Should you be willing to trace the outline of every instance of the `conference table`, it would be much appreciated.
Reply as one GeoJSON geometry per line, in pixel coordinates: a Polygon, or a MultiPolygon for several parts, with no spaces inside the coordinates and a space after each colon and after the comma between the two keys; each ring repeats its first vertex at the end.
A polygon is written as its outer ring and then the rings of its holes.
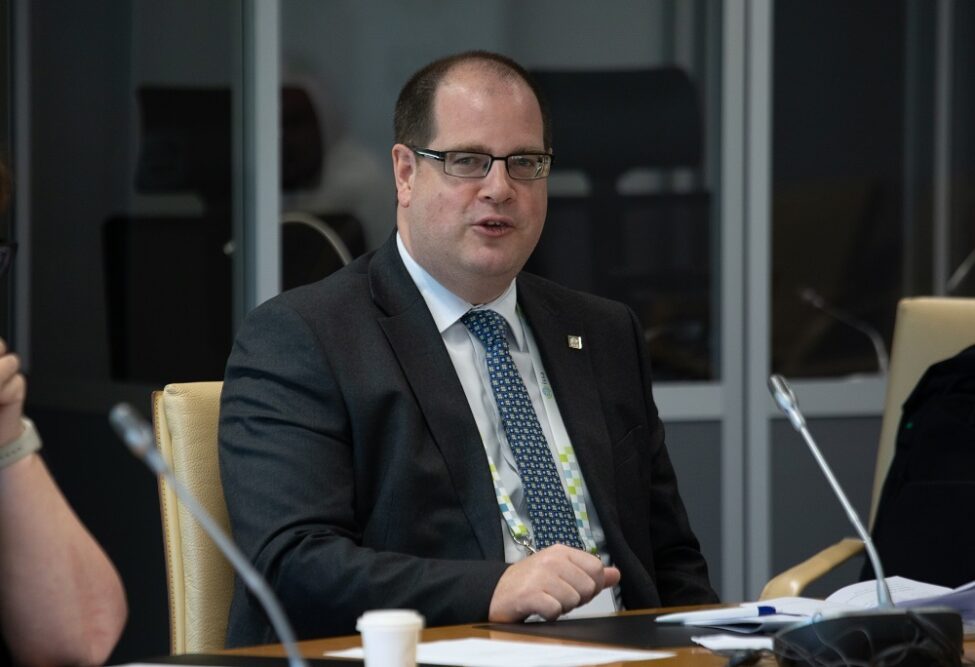
{"type": "MultiPolygon", "coordinates": [[[[455,639],[478,638],[513,641],[559,643],[591,646],[611,644],[627,648],[638,648],[674,653],[673,657],[643,661],[608,663],[620,667],[715,667],[728,665],[728,657],[716,654],[702,647],[690,644],[688,639],[691,634],[707,634],[701,629],[680,628],[653,624],[652,618],[659,614],[702,607],[681,607],[620,612],[614,616],[601,619],[584,619],[554,623],[530,624],[519,626],[486,624],[482,623],[428,628],[422,631],[421,641],[426,642],[455,639]],[[649,634],[657,636],[648,643],[641,640],[649,634]],[[673,638],[673,645],[667,645],[669,638],[673,638]],[[661,628],[668,634],[660,636],[661,628]],[[601,641],[594,641],[592,637],[599,637],[601,641]]],[[[301,654],[308,659],[323,659],[328,652],[362,646],[359,635],[347,636],[298,642],[301,654]]],[[[267,645],[224,651],[228,655],[263,657],[281,657],[286,654],[280,645],[267,645]]],[[[975,659],[975,637],[965,637],[965,658],[975,659]]],[[[774,658],[767,656],[756,663],[759,667],[776,665],[774,658]]]]}
{"type": "MultiPolygon", "coordinates": [[[[566,629],[569,633],[580,624],[590,625],[596,619],[581,619],[577,621],[563,621],[558,623],[530,624],[515,627],[482,623],[428,628],[422,631],[421,641],[426,642],[455,639],[477,638],[529,642],[560,643],[594,646],[594,642],[590,641],[527,634],[522,630],[535,630],[547,626],[553,630],[566,629]]],[[[644,648],[675,653],[675,658],[647,661],[612,663],[623,667],[653,666],[658,667],[715,667],[727,664],[727,657],[719,656],[702,647],[685,645],[676,647],[644,648]]],[[[302,656],[310,659],[323,657],[328,652],[361,646],[360,635],[347,636],[298,642],[302,656]]],[[[620,612],[615,623],[625,624],[622,630],[625,635],[633,624],[651,623],[650,617],[666,611],[658,609],[620,612]]],[[[279,657],[286,655],[281,645],[267,645],[226,651],[226,653],[245,656],[279,657]]],[[[696,608],[667,608],[667,612],[696,608]]],[[[625,648],[639,648],[633,644],[625,648]]],[[[690,634],[689,630],[680,634],[690,634]]],[[[772,665],[773,661],[766,663],[772,665]]]]}

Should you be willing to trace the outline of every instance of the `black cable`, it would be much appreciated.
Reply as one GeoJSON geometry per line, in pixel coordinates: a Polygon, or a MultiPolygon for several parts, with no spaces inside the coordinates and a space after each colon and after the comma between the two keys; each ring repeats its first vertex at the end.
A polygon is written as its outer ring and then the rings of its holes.
{"type": "MultiPolygon", "coordinates": [[[[913,635],[909,640],[880,649],[874,646],[874,640],[866,624],[859,626],[853,625],[841,635],[823,636],[815,622],[811,626],[819,645],[816,651],[788,640],[787,636],[777,636],[775,654],[780,664],[814,667],[895,667],[906,664],[915,664],[930,667],[962,665],[961,657],[957,652],[957,648],[939,627],[919,614],[908,611],[905,616],[913,623],[913,635]],[[854,656],[847,653],[840,644],[849,642],[850,636],[856,633],[862,634],[867,647],[866,655],[854,656]]],[[[973,664],[966,659],[965,664],[973,664]]]]}

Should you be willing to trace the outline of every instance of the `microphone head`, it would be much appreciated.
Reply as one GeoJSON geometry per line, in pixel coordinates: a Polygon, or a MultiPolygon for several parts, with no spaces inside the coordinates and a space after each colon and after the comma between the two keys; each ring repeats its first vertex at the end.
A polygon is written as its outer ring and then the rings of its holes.
{"type": "Polygon", "coordinates": [[[812,306],[821,309],[825,307],[825,301],[814,288],[806,287],[798,290],[799,298],[812,306]]]}
{"type": "Polygon", "coordinates": [[[772,396],[782,412],[786,414],[795,429],[800,430],[805,427],[805,421],[798,407],[798,402],[790,386],[783,376],[776,374],[772,374],[768,380],[768,386],[772,396]]]}
{"type": "Polygon", "coordinates": [[[136,456],[143,458],[153,445],[153,435],[150,427],[143,417],[130,405],[123,402],[115,405],[109,412],[109,421],[116,433],[136,456]]]}

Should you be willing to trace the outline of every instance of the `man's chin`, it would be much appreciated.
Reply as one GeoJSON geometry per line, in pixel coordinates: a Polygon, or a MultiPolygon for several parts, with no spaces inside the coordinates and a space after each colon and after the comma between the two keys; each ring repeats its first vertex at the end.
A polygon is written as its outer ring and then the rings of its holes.
{"type": "Polygon", "coordinates": [[[520,271],[525,262],[515,262],[508,260],[503,262],[483,262],[471,264],[469,268],[471,275],[476,275],[478,279],[507,286],[520,271]]]}

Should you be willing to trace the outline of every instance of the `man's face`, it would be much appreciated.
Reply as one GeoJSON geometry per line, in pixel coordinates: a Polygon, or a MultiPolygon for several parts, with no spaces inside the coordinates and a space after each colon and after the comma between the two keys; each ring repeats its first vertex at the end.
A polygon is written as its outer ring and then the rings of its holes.
{"type": "MultiPolygon", "coordinates": [[[[398,200],[397,224],[401,237],[411,256],[445,287],[473,304],[482,303],[498,297],[527,261],[541,234],[547,207],[547,179],[526,181],[509,178],[504,161],[495,161],[484,178],[458,178],[444,173],[442,162],[418,156],[400,143],[392,148],[398,200]]],[[[416,147],[442,151],[472,151],[498,156],[544,152],[542,116],[535,96],[521,79],[505,80],[470,63],[450,71],[441,84],[434,101],[435,135],[427,146],[416,147]]]]}

